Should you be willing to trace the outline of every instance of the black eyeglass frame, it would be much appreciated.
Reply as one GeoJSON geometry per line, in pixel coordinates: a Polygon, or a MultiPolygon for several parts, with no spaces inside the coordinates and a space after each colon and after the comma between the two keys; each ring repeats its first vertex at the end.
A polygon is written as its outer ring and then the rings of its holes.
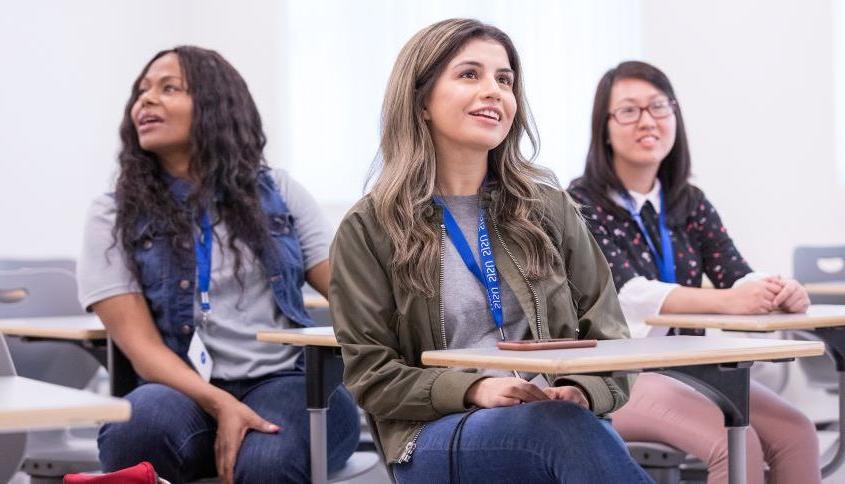
{"type": "Polygon", "coordinates": [[[667,99],[667,103],[671,108],[670,112],[663,116],[656,116],[652,111],[652,103],[649,103],[646,107],[636,106],[624,106],[608,112],[608,115],[614,119],[619,125],[628,125],[638,123],[642,116],[643,111],[647,110],[653,119],[665,119],[672,115],[676,114],[678,105],[677,101],[673,99],[667,99]],[[632,107],[636,108],[638,112],[636,119],[626,122],[620,121],[616,114],[619,110],[631,108],[632,107]]]}

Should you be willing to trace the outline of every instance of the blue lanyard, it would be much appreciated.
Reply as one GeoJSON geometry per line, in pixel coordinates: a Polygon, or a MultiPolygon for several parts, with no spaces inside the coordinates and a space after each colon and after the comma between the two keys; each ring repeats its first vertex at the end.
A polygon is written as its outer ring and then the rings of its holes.
{"type": "Polygon", "coordinates": [[[652,254],[659,273],[659,280],[664,282],[675,283],[676,279],[674,253],[671,238],[665,220],[666,205],[662,190],[660,190],[661,209],[658,218],[658,227],[661,243],[662,253],[658,253],[654,244],[643,222],[640,212],[636,210],[634,202],[630,195],[625,191],[624,198],[627,204],[628,211],[637,224],[652,254]]]}
{"type": "Polygon", "coordinates": [[[447,234],[461,257],[466,266],[475,277],[486,289],[488,305],[495,325],[499,331],[501,339],[505,339],[503,327],[503,313],[498,273],[485,221],[483,209],[479,208],[478,235],[478,248],[482,265],[479,267],[467,240],[442,198],[434,196],[434,200],[443,210],[443,218],[447,234]]]}
{"type": "Polygon", "coordinates": [[[198,287],[200,292],[203,323],[207,322],[209,313],[211,309],[209,295],[209,291],[211,275],[211,268],[213,237],[212,228],[207,211],[203,211],[200,223],[201,231],[200,235],[196,239],[194,244],[196,260],[198,280],[198,287]]]}

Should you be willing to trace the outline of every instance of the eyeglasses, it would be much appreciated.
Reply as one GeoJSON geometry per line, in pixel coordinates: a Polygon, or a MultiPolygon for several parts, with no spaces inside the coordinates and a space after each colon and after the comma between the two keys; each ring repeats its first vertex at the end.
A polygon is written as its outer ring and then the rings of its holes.
{"type": "Polygon", "coordinates": [[[668,117],[673,114],[677,103],[675,100],[667,99],[652,102],[645,107],[633,106],[628,106],[620,107],[608,113],[615,119],[617,123],[624,125],[636,123],[640,120],[644,110],[648,111],[652,118],[656,119],[660,119],[668,117]]]}

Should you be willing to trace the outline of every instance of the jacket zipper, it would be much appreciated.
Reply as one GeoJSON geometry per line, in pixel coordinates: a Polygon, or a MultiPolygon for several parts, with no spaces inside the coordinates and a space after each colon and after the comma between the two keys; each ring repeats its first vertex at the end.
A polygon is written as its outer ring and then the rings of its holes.
{"type": "MultiPolygon", "coordinates": [[[[443,297],[444,269],[445,267],[445,225],[441,224],[440,239],[440,271],[439,280],[440,288],[439,309],[440,333],[442,340],[443,349],[447,349],[447,343],[445,325],[445,315],[443,297]]],[[[405,463],[409,462],[416,447],[416,443],[426,424],[423,424],[414,434],[411,440],[406,444],[403,452],[396,463],[405,463]]]]}
{"type": "Polygon", "coordinates": [[[535,307],[536,323],[538,339],[544,339],[540,316],[540,310],[539,299],[533,285],[527,277],[521,266],[513,255],[502,237],[495,219],[492,219],[492,224],[497,237],[505,250],[507,254],[516,267],[527,284],[532,294],[535,307]]]}
{"type": "Polygon", "coordinates": [[[414,434],[411,440],[406,444],[403,452],[397,461],[397,463],[405,463],[409,462],[414,451],[415,450],[417,441],[423,430],[427,424],[422,424],[417,430],[414,434]]]}

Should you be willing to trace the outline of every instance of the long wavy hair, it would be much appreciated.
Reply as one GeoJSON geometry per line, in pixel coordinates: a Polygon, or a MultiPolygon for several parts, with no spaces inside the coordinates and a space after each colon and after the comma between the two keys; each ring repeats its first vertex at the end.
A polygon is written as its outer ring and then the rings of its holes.
{"type": "Polygon", "coordinates": [[[533,164],[539,142],[524,92],[520,59],[509,36],[497,28],[472,19],[449,19],[426,27],[413,36],[401,50],[390,75],[382,110],[382,128],[378,175],[370,193],[376,215],[386,231],[393,248],[392,273],[401,288],[431,297],[437,288],[436,269],[439,259],[439,225],[432,223],[436,167],[434,146],[429,126],[423,116],[424,104],[445,67],[468,41],[481,38],[496,41],[504,47],[515,76],[512,90],[518,103],[513,124],[504,141],[488,153],[488,189],[499,192],[491,204],[492,217],[503,228],[526,257],[524,270],[529,278],[543,277],[560,258],[543,226],[544,214],[539,183],[558,187],[557,181],[552,173],[533,164]],[[523,135],[527,135],[532,148],[532,156],[525,157],[519,148],[523,135]]]}
{"type": "Polygon", "coordinates": [[[667,222],[674,226],[684,224],[690,210],[697,201],[697,192],[689,182],[691,171],[691,160],[682,112],[669,79],[661,70],[645,62],[627,61],[607,71],[600,80],[597,87],[594,100],[591,123],[591,137],[583,176],[573,181],[570,187],[585,190],[596,203],[621,215],[626,212],[610,200],[608,193],[609,189],[624,193],[625,187],[613,169],[613,150],[609,140],[608,122],[610,117],[609,108],[612,88],[616,81],[626,79],[638,79],[649,83],[675,101],[676,135],[672,149],[661,162],[657,175],[662,187],[667,206],[667,222]]]}
{"type": "Polygon", "coordinates": [[[130,267],[137,277],[138,269],[131,255],[139,243],[137,231],[140,223],[149,222],[157,234],[168,237],[174,250],[187,257],[193,257],[193,228],[201,209],[215,203],[220,219],[227,227],[230,236],[228,244],[235,256],[235,276],[243,284],[239,275],[243,257],[235,242],[241,240],[259,257],[269,231],[261,210],[257,187],[257,174],[266,168],[263,152],[266,141],[258,111],[244,79],[218,52],[193,46],[182,46],[159,52],[149,61],[133,84],[120,129],[122,145],[119,155],[119,173],[116,185],[116,221],[112,234],[116,243],[120,240],[130,267]],[[192,191],[183,205],[171,195],[164,169],[157,155],[141,148],[131,114],[132,107],[140,96],[139,86],[152,63],[170,52],[177,55],[193,103],[190,143],[189,173],[192,180],[192,191]]]}

